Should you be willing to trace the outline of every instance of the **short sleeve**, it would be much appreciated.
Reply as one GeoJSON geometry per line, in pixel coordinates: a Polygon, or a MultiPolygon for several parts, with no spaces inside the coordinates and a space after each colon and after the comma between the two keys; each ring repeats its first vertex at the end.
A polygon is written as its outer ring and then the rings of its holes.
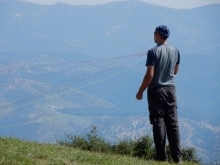
{"type": "Polygon", "coordinates": [[[180,64],[180,54],[178,50],[177,59],[177,63],[175,64],[180,64]]]}
{"type": "Polygon", "coordinates": [[[156,62],[155,54],[154,54],[153,50],[149,50],[147,55],[147,59],[146,66],[151,65],[151,66],[155,66],[156,62]]]}

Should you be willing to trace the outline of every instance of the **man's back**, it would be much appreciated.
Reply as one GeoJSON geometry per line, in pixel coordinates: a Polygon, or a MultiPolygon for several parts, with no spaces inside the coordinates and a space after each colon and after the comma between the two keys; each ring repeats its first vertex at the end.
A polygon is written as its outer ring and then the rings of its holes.
{"type": "Polygon", "coordinates": [[[175,48],[167,44],[161,44],[163,45],[159,45],[149,50],[148,54],[147,67],[148,65],[152,65],[155,67],[154,70],[154,76],[148,88],[151,88],[157,86],[175,86],[174,81],[174,76],[175,78],[174,72],[176,64],[179,64],[180,60],[180,56],[179,51],[175,48]]]}

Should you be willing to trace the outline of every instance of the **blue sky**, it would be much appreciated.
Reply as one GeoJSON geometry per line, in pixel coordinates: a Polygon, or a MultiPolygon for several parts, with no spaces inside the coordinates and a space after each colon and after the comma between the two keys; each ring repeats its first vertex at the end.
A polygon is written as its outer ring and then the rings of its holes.
{"type": "MultiPolygon", "coordinates": [[[[141,0],[141,1],[149,3],[163,6],[173,8],[179,8],[177,9],[184,8],[189,9],[206,5],[213,4],[220,4],[220,0],[141,0]]],[[[66,3],[74,5],[78,5],[83,4],[90,5],[103,4],[115,1],[117,0],[23,0],[23,1],[27,1],[32,2],[39,4],[44,4],[49,5],[54,4],[59,2],[66,3]]],[[[122,0],[118,0],[119,1],[124,1],[122,0]]]]}

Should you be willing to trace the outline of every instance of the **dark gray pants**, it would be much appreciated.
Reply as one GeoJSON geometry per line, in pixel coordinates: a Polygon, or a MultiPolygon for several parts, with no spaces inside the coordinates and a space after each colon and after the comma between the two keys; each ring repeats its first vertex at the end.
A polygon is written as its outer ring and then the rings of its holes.
{"type": "Polygon", "coordinates": [[[182,159],[182,153],[180,147],[180,136],[177,115],[177,107],[176,100],[175,87],[163,86],[165,87],[156,87],[149,89],[148,90],[148,101],[150,116],[150,121],[153,126],[153,130],[154,140],[156,151],[156,160],[163,161],[167,161],[168,159],[166,151],[166,135],[168,138],[169,144],[172,156],[174,162],[180,162],[182,159]]]}

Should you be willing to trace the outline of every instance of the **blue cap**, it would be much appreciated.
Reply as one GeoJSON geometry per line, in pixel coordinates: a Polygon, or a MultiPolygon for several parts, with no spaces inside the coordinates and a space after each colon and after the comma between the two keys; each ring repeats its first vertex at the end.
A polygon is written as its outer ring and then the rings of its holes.
{"type": "Polygon", "coordinates": [[[163,36],[168,38],[170,34],[169,28],[168,27],[164,25],[159,25],[161,26],[156,27],[155,31],[158,31],[162,36],[163,34],[163,36]]]}

